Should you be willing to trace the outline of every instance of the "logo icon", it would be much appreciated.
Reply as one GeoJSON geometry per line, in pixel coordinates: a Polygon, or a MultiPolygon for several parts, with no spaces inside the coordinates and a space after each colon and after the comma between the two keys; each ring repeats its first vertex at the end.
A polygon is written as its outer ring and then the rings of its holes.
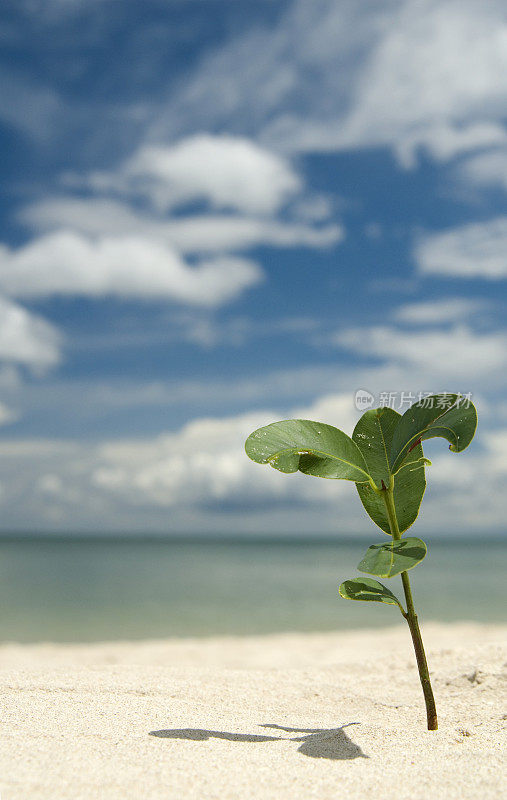
{"type": "Polygon", "coordinates": [[[358,389],[355,393],[354,400],[356,409],[360,411],[364,411],[372,407],[374,403],[374,396],[368,391],[364,389],[358,389]]]}

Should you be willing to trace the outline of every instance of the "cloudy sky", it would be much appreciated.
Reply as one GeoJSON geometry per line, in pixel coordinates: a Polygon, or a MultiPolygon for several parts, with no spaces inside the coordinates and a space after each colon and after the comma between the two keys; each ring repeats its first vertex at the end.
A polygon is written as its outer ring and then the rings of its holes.
{"type": "Polygon", "coordinates": [[[503,527],[507,450],[507,327],[505,323],[507,264],[507,10],[502,0],[143,0],[3,0],[0,24],[0,143],[3,152],[0,233],[0,524],[2,530],[345,533],[371,530],[351,483],[282,475],[247,461],[243,439],[254,428],[283,417],[302,416],[329,422],[350,433],[356,420],[353,392],[394,393],[395,407],[421,392],[472,391],[481,419],[477,439],[464,455],[452,455],[441,440],[424,447],[433,462],[418,532],[497,532],[503,527]]]}

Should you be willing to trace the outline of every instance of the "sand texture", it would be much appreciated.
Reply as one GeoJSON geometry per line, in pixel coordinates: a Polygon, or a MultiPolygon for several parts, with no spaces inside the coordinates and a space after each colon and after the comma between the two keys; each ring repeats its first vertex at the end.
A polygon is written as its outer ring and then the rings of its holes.
{"type": "Polygon", "coordinates": [[[259,637],[84,645],[0,646],[1,696],[0,792],[2,800],[165,800],[243,800],[376,799],[417,800],[500,798],[505,787],[505,678],[507,627],[466,624],[450,625],[426,624],[423,628],[440,718],[440,731],[426,732],[424,708],[408,631],[402,626],[374,632],[359,631],[322,634],[284,634],[259,637]]]}

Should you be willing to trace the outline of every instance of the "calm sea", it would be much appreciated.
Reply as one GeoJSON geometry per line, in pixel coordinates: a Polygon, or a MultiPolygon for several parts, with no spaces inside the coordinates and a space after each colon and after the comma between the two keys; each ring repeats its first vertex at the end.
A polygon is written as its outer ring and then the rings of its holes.
{"type": "MultiPolygon", "coordinates": [[[[49,537],[0,538],[0,639],[20,642],[55,641],[84,641],[260,633],[280,631],[322,631],[361,627],[379,627],[396,623],[401,619],[395,607],[346,601],[338,597],[337,586],[342,580],[357,575],[356,566],[368,544],[360,540],[339,542],[240,540],[176,540],[145,538],[49,537]]],[[[414,593],[421,620],[504,622],[507,605],[507,544],[478,537],[472,541],[431,542],[425,563],[411,572],[414,593]]],[[[389,587],[401,596],[400,578],[388,581],[389,587]]]]}

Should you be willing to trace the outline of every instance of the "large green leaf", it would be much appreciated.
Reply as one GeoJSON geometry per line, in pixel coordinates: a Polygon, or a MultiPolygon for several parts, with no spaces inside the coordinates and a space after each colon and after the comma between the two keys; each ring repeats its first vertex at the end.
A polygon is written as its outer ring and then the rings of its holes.
{"type": "Polygon", "coordinates": [[[427,397],[411,406],[402,417],[393,434],[389,456],[389,462],[392,472],[396,473],[403,463],[408,454],[413,453],[416,443],[434,437],[444,437],[450,444],[450,449],[454,452],[461,452],[469,445],[474,435],[477,423],[477,416],[475,408],[468,398],[455,394],[446,393],[427,397]]]}
{"type": "Polygon", "coordinates": [[[358,577],[344,581],[339,588],[339,593],[343,598],[352,600],[380,602],[392,605],[397,605],[404,614],[404,610],[398,599],[389,589],[379,582],[369,578],[358,577]]]}
{"type": "MultiPolygon", "coordinates": [[[[376,485],[380,488],[383,482],[389,487],[391,475],[388,457],[395,429],[402,418],[400,414],[392,409],[385,407],[366,411],[356,425],[352,437],[363,454],[369,471],[376,485]]],[[[405,465],[394,478],[394,500],[399,528],[401,534],[410,527],[417,517],[426,485],[422,445],[418,444],[407,456],[405,465]]],[[[382,496],[375,492],[370,483],[356,483],[358,493],[365,509],[373,521],[387,534],[391,533],[384,502],[382,496]]]]}
{"type": "Polygon", "coordinates": [[[291,473],[299,470],[303,473],[321,477],[336,479],[341,478],[357,482],[370,479],[362,452],[349,436],[332,426],[307,420],[294,419],[273,423],[253,432],[246,441],[245,446],[246,453],[253,461],[263,464],[269,463],[273,467],[283,472],[291,473]]]}
{"type": "Polygon", "coordinates": [[[406,539],[396,540],[381,544],[375,544],[369,547],[364,557],[358,565],[359,570],[379,577],[390,578],[404,571],[411,569],[423,560],[426,555],[427,549],[425,544],[421,539],[414,537],[407,537],[406,539]]]}

